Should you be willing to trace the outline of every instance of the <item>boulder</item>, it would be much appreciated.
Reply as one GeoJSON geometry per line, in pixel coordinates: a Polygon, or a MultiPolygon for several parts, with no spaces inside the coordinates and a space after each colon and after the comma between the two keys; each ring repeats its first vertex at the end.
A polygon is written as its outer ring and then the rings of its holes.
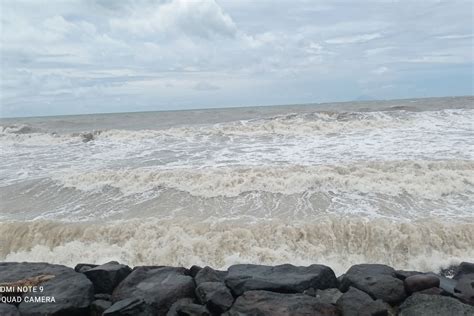
{"type": "Polygon", "coordinates": [[[469,316],[474,315],[474,307],[463,303],[456,299],[450,297],[415,293],[406,299],[404,303],[400,307],[400,316],[418,316],[422,315],[437,316],[445,316],[449,315],[464,316],[469,316]]]}
{"type": "Polygon", "coordinates": [[[469,278],[474,279],[474,263],[464,262],[462,262],[459,266],[456,273],[453,278],[453,279],[458,280],[468,275],[470,275],[469,278]]]}
{"type": "Polygon", "coordinates": [[[380,299],[392,305],[395,305],[403,301],[406,297],[403,281],[395,277],[395,270],[392,268],[384,265],[376,264],[362,264],[352,266],[343,277],[340,287],[341,292],[347,291],[351,286],[367,293],[374,299],[380,299]]]}
{"type": "Polygon", "coordinates": [[[0,303],[0,315],[5,316],[20,316],[20,312],[18,310],[16,306],[10,304],[6,304],[0,303]]]}
{"type": "Polygon", "coordinates": [[[9,282],[13,282],[42,275],[50,275],[54,277],[40,284],[44,288],[43,292],[31,292],[24,295],[29,297],[30,302],[23,301],[18,307],[21,315],[63,315],[67,316],[82,315],[88,312],[91,303],[93,298],[93,286],[90,280],[86,278],[83,274],[75,272],[73,269],[60,265],[56,265],[44,263],[0,263],[0,283],[9,282]],[[45,303],[48,301],[52,303],[45,303]]]}
{"type": "Polygon", "coordinates": [[[112,302],[105,300],[98,299],[93,301],[90,307],[90,310],[91,316],[102,316],[103,312],[112,306],[112,302]]]}
{"type": "Polygon", "coordinates": [[[336,307],[330,304],[326,304],[319,302],[316,298],[303,294],[285,294],[266,291],[247,291],[241,296],[237,298],[231,309],[222,315],[231,316],[256,315],[261,316],[292,316],[296,315],[327,316],[337,316],[339,313],[336,307]]]}
{"type": "Polygon", "coordinates": [[[227,271],[225,271],[215,270],[207,266],[198,271],[195,276],[196,287],[197,285],[198,287],[201,283],[208,282],[224,282],[225,278],[227,275],[227,271]]]}
{"type": "Polygon", "coordinates": [[[316,290],[315,296],[320,302],[330,304],[336,304],[338,300],[343,294],[344,293],[340,292],[337,288],[329,288],[331,289],[320,290],[316,290]]]}
{"type": "Polygon", "coordinates": [[[464,275],[464,277],[460,279],[459,280],[454,289],[455,294],[456,292],[456,297],[460,299],[463,302],[472,305],[474,305],[474,279],[469,278],[468,275],[464,275]]]}
{"type": "Polygon", "coordinates": [[[358,316],[367,315],[378,314],[382,315],[385,309],[385,313],[388,313],[387,309],[380,300],[378,301],[374,301],[371,296],[364,292],[356,288],[350,287],[348,291],[347,291],[337,300],[336,304],[341,311],[344,316],[358,316]]]}
{"type": "Polygon", "coordinates": [[[456,296],[455,289],[457,282],[456,280],[431,273],[427,273],[427,275],[432,275],[438,278],[440,282],[439,287],[439,288],[443,290],[443,291],[442,295],[451,296],[456,296]]]}
{"type": "Polygon", "coordinates": [[[393,273],[395,273],[395,277],[396,277],[403,281],[404,280],[408,277],[415,275],[423,274],[422,272],[412,271],[401,270],[397,270],[393,273]]]}
{"type": "Polygon", "coordinates": [[[234,301],[234,299],[229,289],[225,285],[224,283],[218,282],[205,282],[196,287],[196,296],[201,303],[206,305],[209,310],[214,313],[219,314],[223,313],[231,307],[234,301]]]}
{"type": "Polygon", "coordinates": [[[230,267],[225,282],[235,296],[242,295],[244,292],[252,290],[264,290],[282,293],[301,293],[307,289],[311,288],[318,289],[323,289],[337,287],[337,280],[332,269],[323,265],[312,265],[305,267],[294,266],[289,264],[274,266],[244,264],[236,265],[230,267]]]}
{"type": "Polygon", "coordinates": [[[165,267],[136,267],[133,272],[124,279],[115,289],[112,296],[113,301],[123,300],[129,298],[143,299],[145,303],[153,309],[154,313],[164,316],[174,302],[181,298],[194,298],[195,285],[192,277],[188,275],[188,270],[183,268],[165,267]]]}
{"type": "Polygon", "coordinates": [[[120,264],[117,262],[113,261],[102,265],[94,267],[83,272],[86,276],[94,285],[95,293],[100,293],[111,294],[116,286],[132,272],[131,268],[126,265],[120,264]]]}
{"type": "Polygon", "coordinates": [[[195,302],[193,298],[181,298],[183,299],[179,299],[174,303],[172,305],[168,311],[166,315],[167,316],[178,316],[178,312],[177,310],[181,308],[181,306],[190,304],[194,304],[195,302]]]}
{"type": "Polygon", "coordinates": [[[156,315],[151,307],[143,300],[136,298],[130,298],[122,300],[116,302],[110,307],[104,311],[103,316],[152,316],[156,315]]]}
{"type": "Polygon", "coordinates": [[[180,305],[176,307],[176,315],[179,316],[210,316],[211,314],[207,309],[205,306],[197,304],[191,303],[189,304],[180,304],[180,305]]]}
{"type": "Polygon", "coordinates": [[[409,294],[420,291],[432,288],[436,288],[439,287],[440,283],[440,279],[434,275],[420,274],[416,275],[413,275],[408,277],[404,280],[404,284],[406,292],[409,294]]]}
{"type": "Polygon", "coordinates": [[[82,273],[88,270],[98,266],[99,265],[91,264],[80,263],[75,266],[74,269],[76,272],[80,272],[82,273]]]}
{"type": "Polygon", "coordinates": [[[190,275],[194,278],[201,269],[202,271],[202,267],[195,265],[194,265],[188,270],[190,271],[190,275]]]}

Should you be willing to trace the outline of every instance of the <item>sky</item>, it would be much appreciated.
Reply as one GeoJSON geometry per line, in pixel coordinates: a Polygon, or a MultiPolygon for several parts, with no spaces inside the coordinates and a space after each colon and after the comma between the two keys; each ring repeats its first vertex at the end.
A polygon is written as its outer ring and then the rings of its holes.
{"type": "Polygon", "coordinates": [[[466,95],[473,95],[474,28],[473,5],[470,0],[354,1],[323,0],[319,1],[299,0],[277,1],[273,0],[172,0],[162,1],[140,0],[69,0],[65,1],[15,0],[0,0],[0,71],[0,117],[165,110],[218,107],[245,106],[379,99],[466,95]]]}

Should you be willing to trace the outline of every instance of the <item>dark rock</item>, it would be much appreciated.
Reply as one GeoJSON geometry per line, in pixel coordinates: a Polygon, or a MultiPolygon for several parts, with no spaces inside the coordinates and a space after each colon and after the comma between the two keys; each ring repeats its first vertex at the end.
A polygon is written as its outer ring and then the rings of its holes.
{"type": "Polygon", "coordinates": [[[459,265],[451,265],[445,268],[442,268],[440,269],[438,274],[444,277],[448,277],[452,278],[457,272],[459,269],[459,265]]]}
{"type": "Polygon", "coordinates": [[[249,265],[243,264],[241,265],[234,265],[229,268],[225,283],[232,291],[235,296],[239,296],[246,291],[255,290],[264,290],[283,293],[301,293],[308,288],[323,289],[337,287],[337,280],[332,269],[323,265],[313,265],[306,267],[299,267],[288,264],[275,266],[255,265],[249,265]]]}
{"type": "Polygon", "coordinates": [[[334,316],[339,315],[337,308],[332,305],[319,302],[316,298],[303,294],[284,294],[266,291],[247,291],[241,296],[237,298],[230,310],[223,314],[227,316],[242,316],[247,315],[270,316],[292,316],[296,315],[327,316],[334,316]]]}
{"type": "Polygon", "coordinates": [[[112,306],[112,302],[105,300],[98,299],[98,300],[93,301],[90,307],[91,315],[92,316],[102,316],[103,312],[112,306]]]}
{"type": "Polygon", "coordinates": [[[115,287],[124,279],[131,273],[131,268],[126,265],[120,264],[117,262],[113,261],[90,269],[83,273],[92,281],[96,293],[102,293],[111,294],[115,287]]]}
{"type": "Polygon", "coordinates": [[[135,298],[130,298],[118,301],[106,310],[104,311],[103,316],[152,316],[156,315],[151,307],[143,300],[135,298]]]}
{"type": "Polygon", "coordinates": [[[364,306],[369,305],[374,302],[371,296],[364,292],[354,287],[351,287],[337,300],[336,304],[342,312],[344,316],[358,316],[364,307],[364,306]]]}
{"type": "Polygon", "coordinates": [[[197,286],[205,282],[224,282],[225,278],[227,275],[227,271],[225,271],[215,270],[207,266],[197,272],[195,276],[195,281],[197,286]]]}
{"type": "Polygon", "coordinates": [[[178,313],[177,308],[178,310],[181,306],[190,304],[194,304],[195,302],[193,298],[180,298],[182,299],[178,299],[175,303],[174,302],[168,311],[166,315],[169,316],[178,316],[178,313]]]}
{"type": "Polygon", "coordinates": [[[459,267],[456,273],[452,279],[459,280],[467,275],[472,275],[468,278],[474,279],[474,263],[464,262],[462,262],[459,266],[459,267]]]}
{"type": "Polygon", "coordinates": [[[440,283],[440,279],[434,275],[420,274],[416,275],[413,275],[408,277],[404,280],[404,284],[406,292],[409,294],[431,288],[435,288],[439,287],[440,283]]]}
{"type": "Polygon", "coordinates": [[[89,264],[79,263],[81,264],[77,264],[74,268],[75,271],[78,272],[82,273],[88,270],[98,266],[98,265],[93,264],[89,264]]]}
{"type": "Polygon", "coordinates": [[[99,293],[101,294],[96,294],[94,295],[94,299],[99,300],[104,300],[111,301],[112,299],[112,295],[110,294],[99,293]]]}
{"type": "Polygon", "coordinates": [[[6,304],[0,303],[0,315],[5,316],[20,316],[20,312],[18,310],[15,306],[10,304],[6,304]]]}
{"type": "Polygon", "coordinates": [[[194,278],[197,274],[202,268],[202,267],[195,265],[193,265],[189,270],[191,276],[194,278]]]}
{"type": "Polygon", "coordinates": [[[114,301],[122,300],[128,298],[144,299],[145,303],[153,308],[154,313],[161,315],[165,315],[171,305],[181,298],[193,298],[195,289],[193,278],[187,274],[189,271],[183,268],[165,267],[139,267],[134,269],[132,273],[119,284],[115,289],[112,297],[114,301]]]}
{"type": "Polygon", "coordinates": [[[316,290],[314,288],[310,288],[308,289],[304,291],[303,290],[303,294],[308,295],[314,297],[316,296],[316,290]]]}
{"type": "Polygon", "coordinates": [[[474,315],[474,307],[462,303],[456,299],[449,297],[416,293],[406,299],[404,303],[400,307],[400,316],[418,316],[422,315],[437,316],[445,316],[449,315],[464,316],[470,316],[474,315]]]}
{"type": "Polygon", "coordinates": [[[432,273],[428,273],[427,275],[432,275],[437,277],[440,281],[439,289],[440,287],[443,291],[443,294],[441,295],[452,296],[454,297],[456,294],[454,289],[457,283],[457,281],[453,279],[440,276],[432,273]]]}
{"type": "Polygon", "coordinates": [[[404,280],[408,277],[415,275],[424,274],[421,272],[414,271],[396,270],[395,273],[395,277],[396,277],[403,281],[404,280]]]}
{"type": "Polygon", "coordinates": [[[474,279],[472,279],[468,277],[470,275],[464,275],[458,282],[454,289],[455,294],[456,292],[456,297],[460,299],[463,302],[472,305],[474,305],[474,279]]]}
{"type": "Polygon", "coordinates": [[[343,294],[344,293],[340,292],[337,288],[331,288],[329,289],[321,290],[317,290],[315,294],[315,296],[320,302],[330,304],[336,304],[338,300],[343,294]]]}
{"type": "Polygon", "coordinates": [[[423,290],[422,290],[416,293],[424,294],[433,295],[444,295],[444,291],[441,288],[435,287],[427,289],[423,290]]]}
{"type": "Polygon", "coordinates": [[[44,288],[44,292],[28,293],[29,297],[37,300],[54,298],[55,303],[33,302],[22,302],[18,308],[22,315],[63,315],[67,316],[82,315],[88,312],[93,296],[93,284],[83,274],[75,272],[73,269],[63,266],[44,263],[27,263],[0,263],[0,283],[17,281],[41,275],[54,275],[55,277],[41,284],[44,288]]]}
{"type": "Polygon", "coordinates": [[[208,316],[212,315],[210,313],[205,306],[196,304],[188,304],[184,305],[180,305],[176,307],[176,312],[178,316],[208,316]]]}
{"type": "Polygon", "coordinates": [[[351,286],[356,288],[365,292],[375,299],[380,299],[392,305],[398,304],[404,300],[406,296],[403,281],[395,277],[395,270],[392,268],[384,265],[376,264],[363,264],[352,266],[347,272],[343,278],[339,289],[343,292],[347,291],[351,286]]]}
{"type": "Polygon", "coordinates": [[[201,303],[206,305],[209,310],[214,313],[220,314],[226,311],[233,305],[234,299],[229,289],[223,283],[219,282],[204,282],[199,285],[196,289],[196,295],[198,299],[201,303]]]}

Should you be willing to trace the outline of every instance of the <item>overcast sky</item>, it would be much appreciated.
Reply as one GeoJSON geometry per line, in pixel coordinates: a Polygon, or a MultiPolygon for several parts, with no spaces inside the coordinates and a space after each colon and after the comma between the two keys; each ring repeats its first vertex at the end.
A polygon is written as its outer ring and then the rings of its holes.
{"type": "Polygon", "coordinates": [[[437,1],[423,0],[401,1],[296,1],[180,0],[156,1],[70,0],[66,1],[0,0],[1,33],[0,42],[1,57],[0,116],[17,116],[160,110],[196,108],[322,102],[369,98],[380,99],[473,94],[473,6],[471,1],[437,1]]]}

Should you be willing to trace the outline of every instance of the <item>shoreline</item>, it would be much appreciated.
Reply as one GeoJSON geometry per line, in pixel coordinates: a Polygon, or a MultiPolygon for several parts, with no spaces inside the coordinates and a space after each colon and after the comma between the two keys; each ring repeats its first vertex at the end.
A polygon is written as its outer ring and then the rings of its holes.
{"type": "Polygon", "coordinates": [[[357,264],[338,277],[330,267],[323,265],[296,266],[288,264],[272,266],[248,264],[231,265],[227,270],[215,270],[209,267],[194,266],[190,268],[163,266],[138,266],[133,268],[113,261],[100,265],[79,263],[73,269],[65,266],[45,263],[13,262],[0,262],[0,315],[105,315],[165,315],[169,316],[192,315],[350,315],[468,315],[474,314],[474,263],[465,262],[436,273],[398,270],[382,264],[357,264]]]}

